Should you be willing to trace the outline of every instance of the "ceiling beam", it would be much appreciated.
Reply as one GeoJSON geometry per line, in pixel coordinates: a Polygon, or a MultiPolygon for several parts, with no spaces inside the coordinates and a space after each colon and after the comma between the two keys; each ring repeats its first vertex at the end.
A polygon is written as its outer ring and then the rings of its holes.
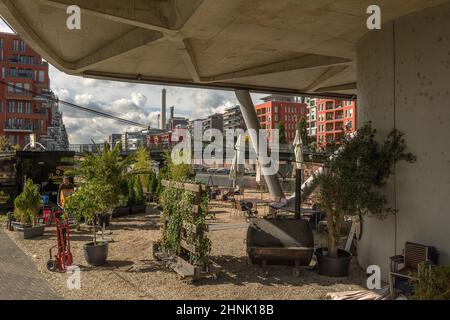
{"type": "Polygon", "coordinates": [[[354,83],[350,83],[337,85],[319,88],[314,91],[316,93],[322,93],[335,91],[339,91],[356,90],[357,88],[357,84],[356,82],[354,83]]]}
{"type": "Polygon", "coordinates": [[[305,91],[312,92],[319,88],[324,83],[342,72],[348,68],[349,67],[345,65],[343,66],[336,66],[330,67],[324,72],[306,88],[305,91]]]}
{"type": "Polygon", "coordinates": [[[184,63],[194,82],[201,82],[201,78],[194,52],[192,48],[191,41],[188,39],[184,39],[176,41],[177,49],[184,63]]]}
{"type": "Polygon", "coordinates": [[[180,30],[188,19],[196,10],[203,0],[194,0],[189,2],[189,6],[184,2],[176,0],[163,1],[159,0],[155,0],[139,1],[139,8],[136,8],[135,1],[116,1],[94,0],[36,0],[41,3],[50,6],[66,10],[68,6],[76,4],[80,7],[82,13],[138,27],[156,31],[168,34],[173,34],[180,30]]]}
{"type": "Polygon", "coordinates": [[[105,63],[110,60],[118,58],[144,46],[163,38],[163,34],[155,31],[138,28],[135,29],[109,43],[105,46],[97,50],[91,54],[76,62],[76,72],[81,73],[89,69],[95,68],[96,65],[105,63]]]}
{"type": "Polygon", "coordinates": [[[328,66],[347,64],[352,61],[349,59],[337,57],[309,54],[305,54],[305,55],[292,59],[285,60],[266,64],[241,70],[203,78],[202,81],[207,82],[213,82],[231,80],[249,77],[283,72],[304,69],[309,69],[328,66]]]}
{"type": "Polygon", "coordinates": [[[300,96],[313,97],[332,98],[350,100],[356,100],[356,94],[346,94],[332,93],[328,92],[323,94],[307,92],[301,90],[293,89],[270,87],[232,83],[195,83],[190,79],[182,79],[168,78],[154,77],[142,75],[113,73],[109,72],[91,71],[87,71],[83,73],[84,77],[93,79],[126,82],[131,83],[150,84],[170,86],[208,89],[225,90],[233,91],[237,89],[242,89],[249,90],[254,93],[273,94],[300,96]]]}

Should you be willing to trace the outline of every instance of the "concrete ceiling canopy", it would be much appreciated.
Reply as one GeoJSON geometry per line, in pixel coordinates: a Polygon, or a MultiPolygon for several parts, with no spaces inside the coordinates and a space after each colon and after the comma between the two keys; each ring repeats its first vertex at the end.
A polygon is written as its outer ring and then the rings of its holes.
{"type": "Polygon", "coordinates": [[[156,83],[215,88],[242,88],[251,90],[298,94],[314,94],[349,97],[356,95],[356,43],[369,31],[366,26],[368,6],[375,4],[381,6],[383,23],[412,12],[447,2],[443,0],[345,0],[341,1],[327,0],[79,0],[0,0],[0,13],[23,38],[50,63],[66,73],[94,78],[147,83],[156,83]],[[66,11],[70,5],[78,5],[81,9],[81,30],[69,30],[65,24],[69,16],[66,11]]]}

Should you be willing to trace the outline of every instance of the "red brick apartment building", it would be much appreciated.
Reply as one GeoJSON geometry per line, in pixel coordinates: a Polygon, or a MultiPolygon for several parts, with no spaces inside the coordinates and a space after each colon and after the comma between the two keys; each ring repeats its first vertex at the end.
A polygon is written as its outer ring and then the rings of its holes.
{"type": "Polygon", "coordinates": [[[307,105],[299,100],[299,98],[273,95],[261,99],[265,103],[255,106],[257,114],[262,129],[268,129],[269,139],[271,138],[271,129],[277,129],[277,123],[283,123],[285,130],[285,136],[287,143],[293,143],[299,123],[301,118],[307,118],[307,105]]]}
{"type": "Polygon", "coordinates": [[[47,100],[34,97],[27,90],[44,94],[50,94],[49,87],[49,65],[16,34],[4,33],[0,33],[0,61],[1,81],[8,83],[10,86],[0,83],[0,136],[4,136],[8,137],[11,143],[19,145],[22,147],[28,143],[30,134],[35,133],[38,139],[47,133],[47,129],[52,119],[52,110],[47,105],[47,100]]]}
{"type": "Polygon", "coordinates": [[[331,142],[342,137],[345,131],[352,132],[356,131],[356,118],[357,106],[356,101],[348,101],[328,99],[318,99],[316,104],[317,108],[317,145],[322,147],[331,142]]]}

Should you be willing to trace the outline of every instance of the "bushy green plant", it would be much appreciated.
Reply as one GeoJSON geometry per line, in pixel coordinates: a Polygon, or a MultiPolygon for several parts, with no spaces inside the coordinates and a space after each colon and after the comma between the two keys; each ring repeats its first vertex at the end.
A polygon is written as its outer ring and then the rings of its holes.
{"type": "Polygon", "coordinates": [[[121,196],[127,194],[127,184],[129,176],[131,176],[130,170],[135,160],[134,156],[130,156],[126,158],[123,158],[120,153],[120,145],[118,145],[112,150],[105,147],[103,150],[93,154],[89,154],[85,155],[85,159],[80,163],[80,167],[77,174],[79,175],[83,183],[89,182],[91,180],[95,180],[100,183],[107,184],[114,190],[115,199],[112,199],[114,204],[120,203],[121,196]]]}
{"type": "Polygon", "coordinates": [[[412,278],[411,283],[414,287],[415,292],[414,297],[419,300],[450,300],[450,266],[429,266],[422,264],[419,267],[418,272],[412,274],[412,278]]]}
{"type": "Polygon", "coordinates": [[[115,194],[115,190],[111,184],[105,184],[100,181],[93,179],[83,185],[67,198],[65,208],[66,213],[75,215],[77,219],[84,218],[86,222],[94,225],[93,232],[94,243],[96,243],[96,236],[95,223],[98,215],[108,214],[113,210],[116,205],[117,196],[115,194]]]}
{"type": "Polygon", "coordinates": [[[131,175],[128,179],[127,184],[128,185],[127,206],[129,206],[130,207],[135,205],[136,203],[136,196],[134,180],[132,176],[131,175]]]}
{"type": "Polygon", "coordinates": [[[152,195],[156,195],[156,193],[158,185],[158,179],[155,173],[153,171],[150,176],[149,191],[152,195]]]}
{"type": "Polygon", "coordinates": [[[152,164],[150,156],[148,151],[143,147],[141,147],[136,153],[136,162],[134,165],[134,173],[138,175],[140,180],[141,186],[149,189],[150,184],[151,174],[153,173],[152,168],[152,164]]]}
{"type": "Polygon", "coordinates": [[[194,193],[189,191],[169,187],[164,189],[161,197],[161,201],[163,205],[163,212],[162,219],[166,224],[163,233],[163,245],[170,253],[177,253],[180,249],[180,245],[183,223],[186,222],[194,225],[197,231],[196,235],[190,232],[187,233],[186,241],[191,245],[195,247],[195,252],[188,252],[188,258],[190,263],[200,266],[206,266],[209,261],[209,256],[211,248],[211,243],[207,235],[206,220],[208,201],[201,201],[198,215],[194,220],[193,207],[196,200],[194,193]]]}
{"type": "Polygon", "coordinates": [[[25,225],[31,224],[34,225],[36,224],[36,216],[37,216],[41,200],[39,192],[39,187],[33,183],[32,179],[26,179],[25,185],[21,194],[17,196],[14,202],[14,217],[20,222],[25,225]]]}
{"type": "Polygon", "coordinates": [[[386,199],[380,188],[384,186],[387,180],[393,172],[394,165],[401,160],[412,163],[417,159],[410,153],[406,152],[407,147],[402,133],[396,130],[392,131],[381,145],[375,140],[376,132],[369,123],[358,130],[357,134],[353,137],[346,135],[336,147],[339,148],[325,165],[325,174],[317,177],[320,187],[321,198],[320,203],[327,215],[328,241],[328,248],[330,257],[337,257],[337,248],[345,216],[356,216],[373,215],[384,219],[387,214],[392,214],[396,211],[389,207],[386,199]]]}
{"type": "Polygon", "coordinates": [[[142,186],[140,177],[136,177],[134,182],[135,196],[135,203],[138,205],[143,205],[145,202],[143,188],[142,186]]]}

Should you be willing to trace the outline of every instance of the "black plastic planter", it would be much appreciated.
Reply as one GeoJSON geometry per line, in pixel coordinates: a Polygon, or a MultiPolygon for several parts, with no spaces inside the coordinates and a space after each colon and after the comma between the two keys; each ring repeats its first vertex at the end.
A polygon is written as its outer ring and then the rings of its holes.
{"type": "Polygon", "coordinates": [[[317,258],[317,268],[318,274],[331,277],[347,277],[349,274],[349,270],[350,264],[352,257],[351,253],[344,250],[338,249],[338,258],[334,258],[324,255],[323,252],[328,250],[326,248],[319,248],[315,250],[315,254],[317,258]]]}
{"type": "Polygon", "coordinates": [[[114,209],[112,213],[112,217],[116,218],[117,217],[121,217],[126,216],[130,214],[131,214],[131,207],[118,207],[114,209]]]}
{"type": "Polygon", "coordinates": [[[108,242],[103,241],[99,241],[96,245],[92,242],[93,243],[88,243],[84,245],[84,253],[85,259],[88,264],[92,266],[99,266],[105,264],[107,260],[108,254],[108,242]]]}
{"type": "Polygon", "coordinates": [[[45,225],[38,225],[40,226],[32,227],[16,227],[15,229],[21,239],[30,239],[43,236],[45,231],[45,225]]]}
{"type": "Polygon", "coordinates": [[[134,205],[132,208],[132,214],[136,214],[143,213],[146,211],[146,206],[144,205],[134,205]]]}

